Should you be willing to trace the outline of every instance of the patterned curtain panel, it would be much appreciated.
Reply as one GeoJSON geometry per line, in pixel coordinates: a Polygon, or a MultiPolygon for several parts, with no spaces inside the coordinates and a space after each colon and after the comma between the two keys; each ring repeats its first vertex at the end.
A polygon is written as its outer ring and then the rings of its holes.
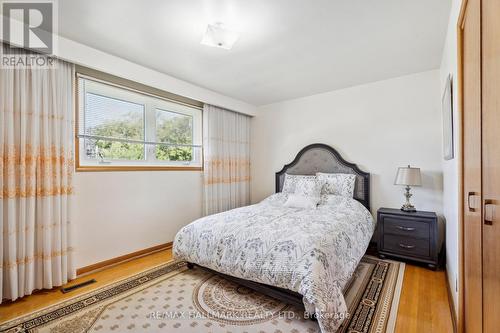
{"type": "Polygon", "coordinates": [[[204,211],[206,215],[213,214],[249,204],[250,200],[250,117],[209,105],[204,105],[203,116],[203,138],[204,160],[204,211]]]}
{"type": "Polygon", "coordinates": [[[73,113],[72,82],[74,70],[72,65],[59,61],[56,69],[49,70],[32,68],[24,69],[0,69],[0,185],[2,189],[0,193],[0,274],[0,299],[15,299],[32,293],[35,289],[50,288],[64,284],[75,276],[75,270],[72,258],[72,241],[70,233],[70,200],[72,192],[73,158],[73,113]]]}

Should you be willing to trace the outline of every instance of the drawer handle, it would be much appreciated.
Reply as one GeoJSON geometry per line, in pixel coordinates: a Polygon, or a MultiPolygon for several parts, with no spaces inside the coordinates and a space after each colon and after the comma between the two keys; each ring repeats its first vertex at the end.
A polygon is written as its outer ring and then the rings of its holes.
{"type": "Polygon", "coordinates": [[[401,248],[408,249],[412,249],[416,246],[412,245],[408,245],[401,243],[399,243],[399,245],[401,248]]]}
{"type": "Polygon", "coordinates": [[[405,231],[413,231],[416,229],[413,227],[407,227],[401,226],[397,226],[398,229],[405,231]]]}

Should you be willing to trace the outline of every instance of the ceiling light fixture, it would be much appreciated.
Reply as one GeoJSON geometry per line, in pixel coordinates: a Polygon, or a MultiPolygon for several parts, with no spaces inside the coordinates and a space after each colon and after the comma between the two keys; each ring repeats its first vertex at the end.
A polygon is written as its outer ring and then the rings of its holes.
{"type": "Polygon", "coordinates": [[[214,47],[222,48],[228,50],[232,48],[234,44],[239,38],[239,34],[224,27],[222,23],[219,22],[214,24],[208,24],[207,29],[202,39],[201,44],[214,47]]]}

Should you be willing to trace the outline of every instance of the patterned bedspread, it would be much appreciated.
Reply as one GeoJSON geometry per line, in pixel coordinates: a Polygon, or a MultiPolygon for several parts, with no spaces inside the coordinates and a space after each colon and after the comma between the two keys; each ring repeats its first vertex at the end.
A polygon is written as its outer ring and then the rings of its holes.
{"type": "Polygon", "coordinates": [[[322,333],[334,333],[348,313],[342,291],[365,252],[374,230],[374,221],[368,210],[354,199],[338,196],[330,196],[323,198],[317,209],[285,208],[286,194],[277,193],[257,204],[201,218],[182,228],[175,237],[173,251],[176,258],[191,262],[233,276],[295,291],[301,294],[307,311],[316,312],[322,333]]]}

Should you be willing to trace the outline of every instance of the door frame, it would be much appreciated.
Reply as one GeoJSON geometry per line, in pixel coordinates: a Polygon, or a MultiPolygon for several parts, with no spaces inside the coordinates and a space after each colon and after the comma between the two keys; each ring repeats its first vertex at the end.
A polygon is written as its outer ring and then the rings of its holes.
{"type": "Polygon", "coordinates": [[[457,151],[458,159],[458,208],[459,212],[458,217],[458,269],[458,312],[457,325],[456,329],[458,333],[464,333],[465,306],[464,291],[465,280],[464,271],[464,183],[464,153],[463,155],[464,147],[463,128],[464,120],[463,109],[464,105],[463,64],[463,28],[465,20],[465,12],[468,4],[468,0],[462,0],[459,16],[457,22],[457,72],[458,86],[457,93],[458,105],[457,112],[458,116],[457,118],[459,131],[458,140],[459,142],[457,151]]]}

